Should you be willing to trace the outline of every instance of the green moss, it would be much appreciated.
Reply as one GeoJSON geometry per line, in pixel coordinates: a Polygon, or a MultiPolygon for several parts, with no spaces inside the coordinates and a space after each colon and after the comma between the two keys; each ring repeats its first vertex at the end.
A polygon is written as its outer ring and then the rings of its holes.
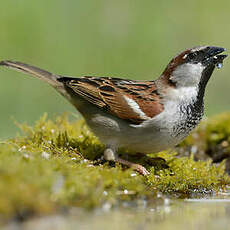
{"type": "MultiPolygon", "coordinates": [[[[115,205],[122,201],[128,201],[143,198],[150,200],[155,198],[158,192],[170,194],[180,194],[188,196],[195,192],[208,192],[217,191],[224,188],[225,185],[230,183],[229,177],[225,174],[223,163],[217,166],[212,165],[210,161],[205,162],[201,161],[195,162],[192,157],[188,158],[184,157],[178,158],[173,154],[165,152],[148,155],[151,157],[158,157],[157,160],[152,161],[145,157],[140,160],[137,157],[134,161],[141,162],[150,170],[151,176],[144,177],[134,173],[131,169],[125,169],[118,165],[112,166],[108,163],[102,164],[97,159],[102,155],[104,147],[88,129],[83,121],[69,122],[66,115],[59,117],[54,121],[48,120],[46,114],[32,127],[25,125],[18,125],[24,133],[13,139],[8,140],[0,145],[0,217],[5,218],[9,218],[34,214],[44,214],[56,212],[64,208],[75,207],[82,207],[88,209],[99,207],[108,202],[112,205],[115,205]]],[[[218,136],[218,140],[222,138],[218,136]]]]}
{"type": "Polygon", "coordinates": [[[185,149],[189,149],[193,148],[197,159],[205,159],[210,158],[215,162],[219,162],[223,160],[223,159],[227,159],[227,169],[230,173],[229,163],[230,153],[230,113],[224,113],[207,120],[203,121],[197,130],[191,135],[180,145],[183,153],[185,149]]]}

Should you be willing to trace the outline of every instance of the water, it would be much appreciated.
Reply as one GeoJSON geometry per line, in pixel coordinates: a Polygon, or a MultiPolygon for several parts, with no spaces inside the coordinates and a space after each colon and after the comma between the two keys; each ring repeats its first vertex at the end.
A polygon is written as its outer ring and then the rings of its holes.
{"type": "Polygon", "coordinates": [[[5,227],[4,230],[15,230],[20,229],[31,230],[29,229],[38,230],[71,230],[75,229],[88,230],[88,229],[99,230],[105,229],[114,230],[118,229],[121,230],[140,230],[144,229],[165,230],[177,230],[184,229],[188,230],[192,229],[201,230],[207,229],[211,230],[217,229],[224,230],[230,229],[230,195],[226,193],[216,197],[196,199],[187,199],[183,200],[177,199],[162,198],[150,205],[149,205],[144,201],[137,202],[137,204],[133,205],[129,203],[125,203],[120,207],[111,210],[111,206],[109,204],[105,204],[102,209],[95,210],[92,212],[87,212],[77,208],[72,208],[72,210],[65,215],[58,215],[36,218],[28,220],[20,224],[18,223],[12,223],[5,227]]]}

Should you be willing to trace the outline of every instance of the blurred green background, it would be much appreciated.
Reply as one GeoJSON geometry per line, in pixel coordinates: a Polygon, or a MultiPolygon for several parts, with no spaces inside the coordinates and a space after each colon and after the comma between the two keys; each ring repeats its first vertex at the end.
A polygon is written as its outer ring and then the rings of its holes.
{"type": "MultiPolygon", "coordinates": [[[[25,0],[1,0],[0,9],[0,59],[18,60],[44,68],[52,72],[66,75],[79,76],[83,75],[114,76],[135,79],[154,79],[159,76],[171,58],[176,54],[184,49],[198,45],[216,45],[230,49],[230,32],[229,28],[230,14],[230,1],[199,0],[189,1],[123,0],[43,0],[36,1],[25,0]]],[[[4,138],[16,135],[18,129],[14,124],[12,117],[17,121],[31,124],[47,111],[51,118],[66,111],[77,112],[74,108],[49,86],[38,80],[13,71],[1,68],[0,73],[1,82],[0,87],[0,137],[4,138]]],[[[206,95],[206,115],[212,115],[230,109],[229,99],[230,89],[230,64],[227,58],[223,69],[217,71],[209,83],[206,95]]]]}

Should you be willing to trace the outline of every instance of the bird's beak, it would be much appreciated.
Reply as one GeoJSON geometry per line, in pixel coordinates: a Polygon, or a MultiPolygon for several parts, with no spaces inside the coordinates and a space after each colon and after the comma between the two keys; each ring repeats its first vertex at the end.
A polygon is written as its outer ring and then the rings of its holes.
{"type": "Polygon", "coordinates": [[[213,64],[217,66],[217,68],[221,68],[222,66],[223,60],[229,55],[223,54],[219,54],[221,53],[225,51],[226,51],[226,49],[221,47],[214,47],[212,46],[207,48],[210,48],[207,50],[206,57],[206,62],[209,64],[213,64]]]}
{"type": "Polygon", "coordinates": [[[210,57],[214,56],[223,52],[227,50],[226,49],[221,47],[215,47],[211,46],[207,48],[209,48],[207,51],[207,55],[210,57]]]}

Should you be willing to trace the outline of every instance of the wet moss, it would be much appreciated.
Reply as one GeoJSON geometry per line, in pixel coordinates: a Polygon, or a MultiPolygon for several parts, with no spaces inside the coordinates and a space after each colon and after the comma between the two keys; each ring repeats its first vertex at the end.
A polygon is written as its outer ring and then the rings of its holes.
{"type": "Polygon", "coordinates": [[[189,154],[193,153],[196,160],[205,160],[209,159],[213,161],[211,162],[217,163],[222,162],[224,159],[226,163],[226,171],[230,174],[230,113],[224,113],[203,121],[196,131],[191,134],[184,142],[180,144],[178,151],[179,151],[180,155],[184,155],[185,153],[189,154]]]}
{"type": "MultiPolygon", "coordinates": [[[[147,157],[143,157],[139,159],[135,155],[133,160],[144,164],[150,170],[151,175],[147,177],[141,176],[134,172],[130,169],[124,168],[118,164],[112,165],[108,163],[104,163],[100,160],[104,147],[92,133],[88,129],[83,121],[69,122],[66,115],[59,117],[54,121],[48,119],[46,114],[32,127],[31,126],[18,124],[23,133],[13,139],[5,141],[0,144],[0,218],[22,218],[32,215],[42,215],[52,213],[72,207],[81,207],[89,210],[96,207],[101,207],[105,204],[112,206],[116,205],[123,201],[129,201],[139,199],[153,200],[159,192],[170,194],[180,194],[187,197],[195,192],[206,193],[224,189],[226,185],[230,183],[229,177],[225,173],[225,168],[223,163],[218,165],[211,164],[211,161],[194,161],[193,156],[177,158],[177,153],[172,153],[164,152],[156,154],[151,154],[147,157]],[[155,160],[148,158],[153,156],[155,160]]],[[[201,135],[205,136],[204,141],[208,141],[208,135],[213,132],[213,124],[211,124],[206,133],[200,131],[201,135]]],[[[190,146],[194,140],[190,136],[182,146],[190,146]]],[[[212,142],[216,144],[221,143],[222,139],[221,134],[212,142]]],[[[228,134],[221,124],[220,129],[226,136],[228,134]]],[[[226,115],[230,119],[230,115],[226,115]]]]}

